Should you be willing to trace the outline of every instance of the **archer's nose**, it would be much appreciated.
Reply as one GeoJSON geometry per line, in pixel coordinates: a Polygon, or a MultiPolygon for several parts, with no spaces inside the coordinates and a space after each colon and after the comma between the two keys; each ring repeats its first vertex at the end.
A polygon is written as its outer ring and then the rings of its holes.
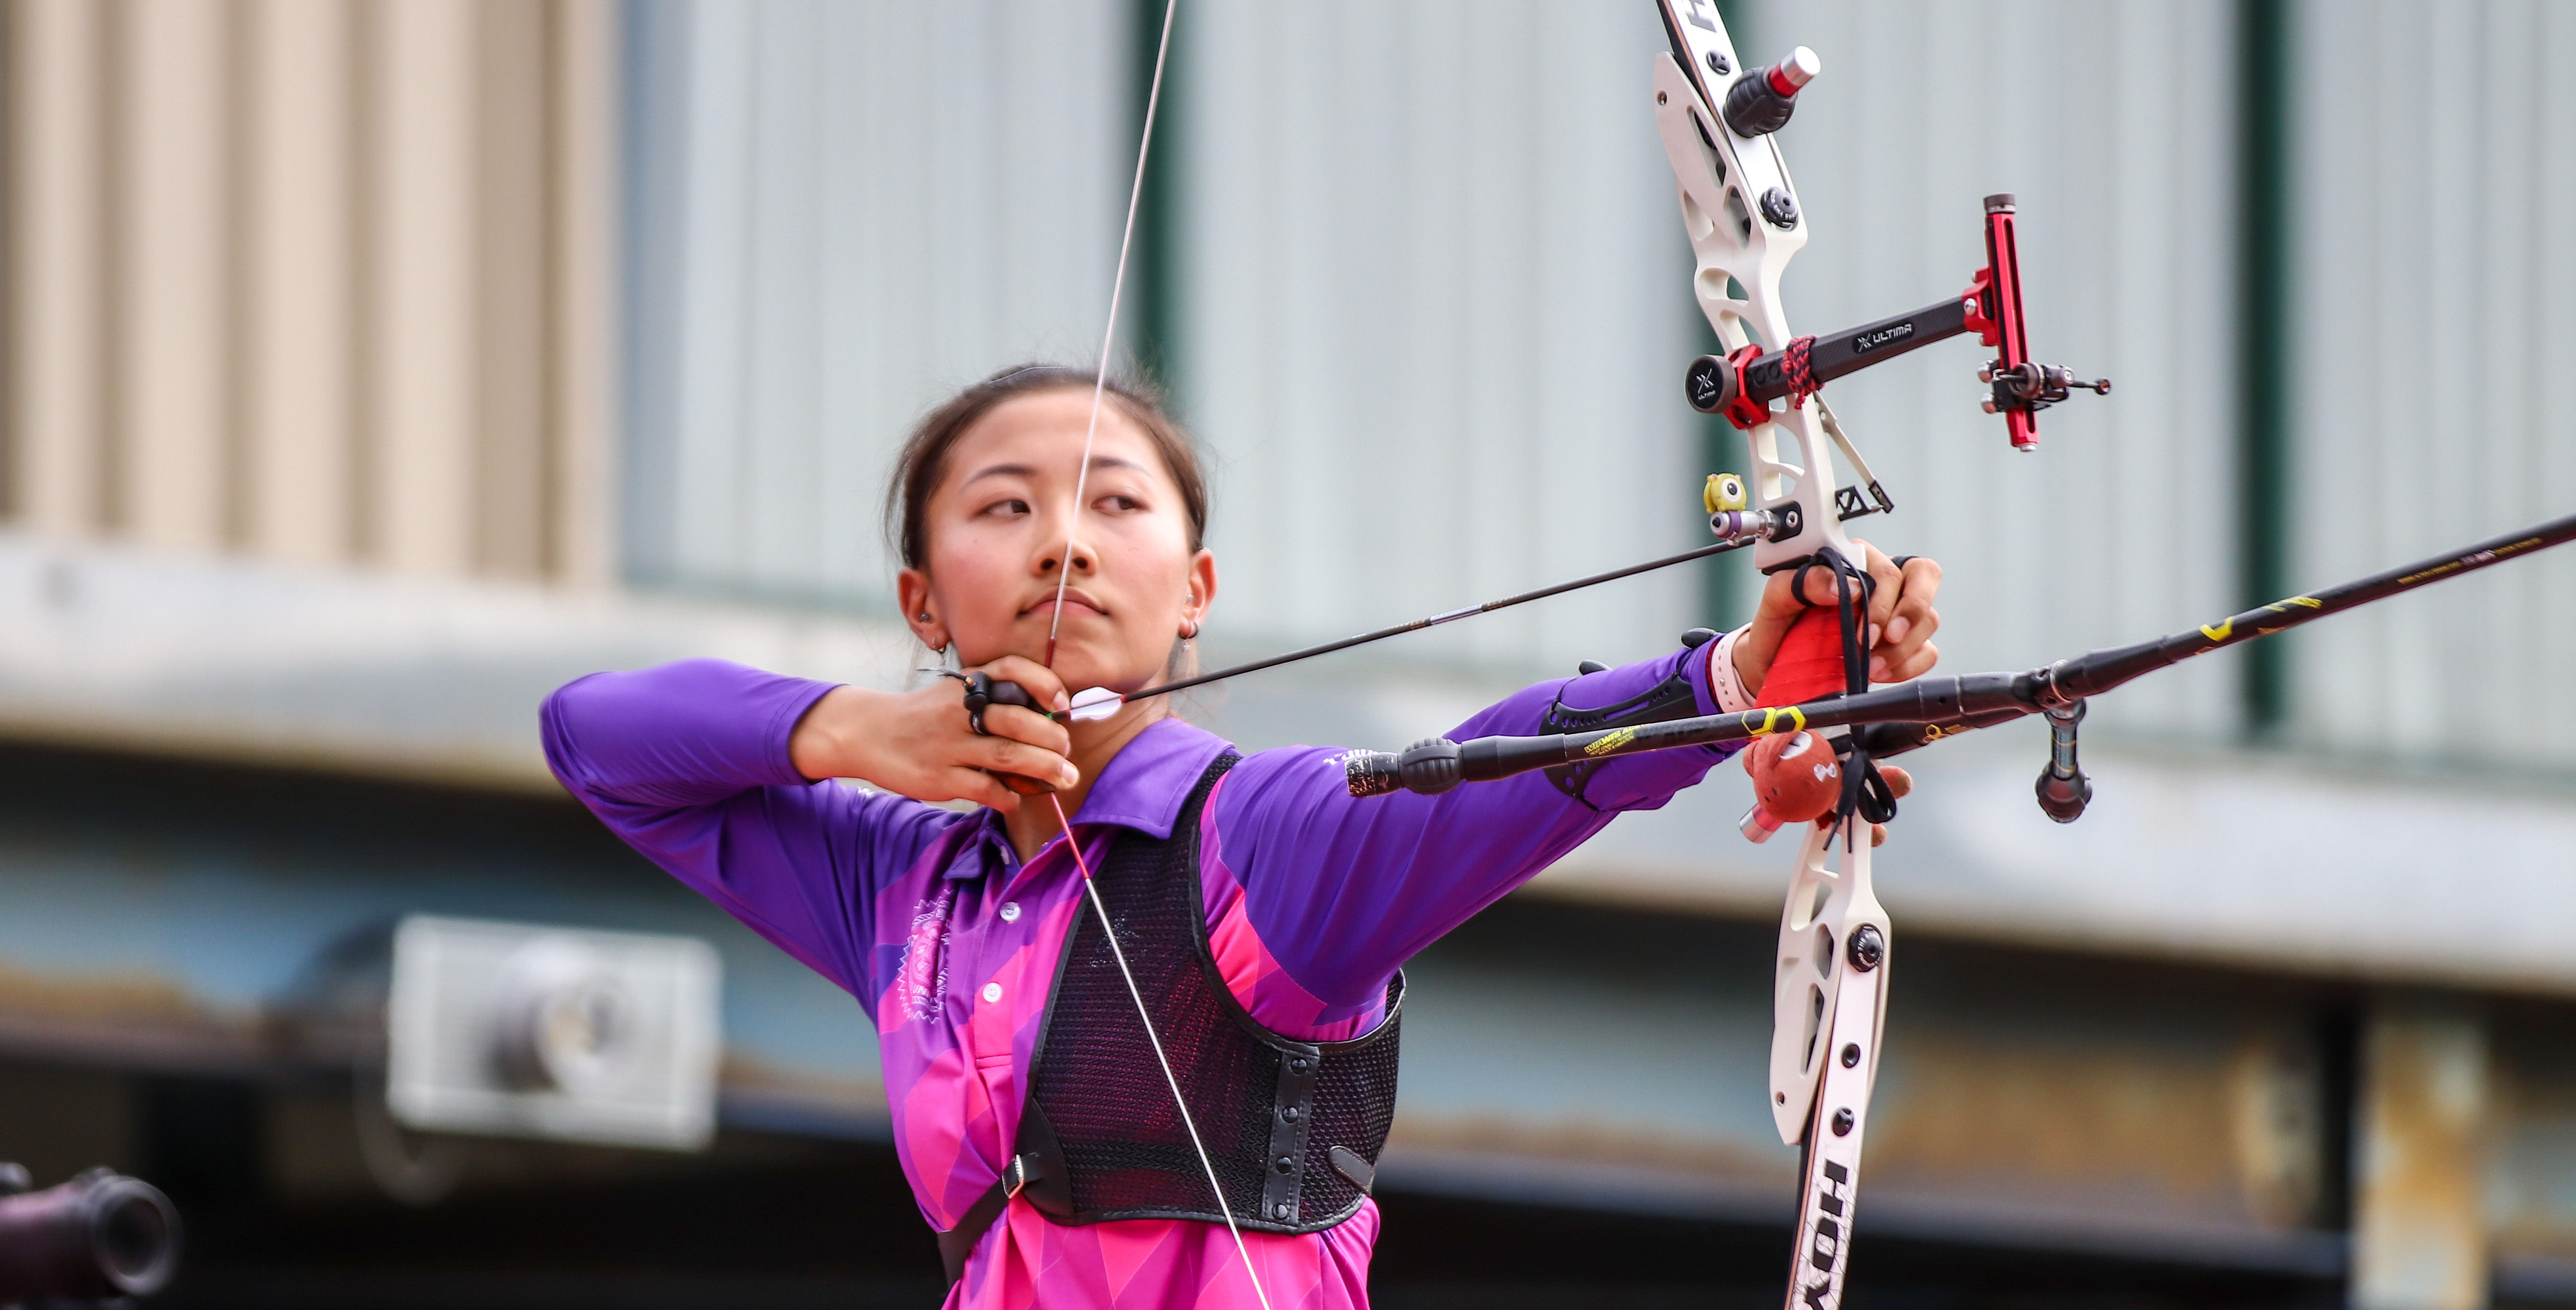
{"type": "MultiPolygon", "coordinates": [[[[1090,575],[1096,570],[1096,562],[1093,553],[1075,541],[1064,544],[1070,548],[1071,569],[1074,575],[1090,575]]],[[[1040,560],[1039,569],[1042,576],[1053,578],[1069,554],[1066,548],[1060,547],[1050,551],[1040,560]]]]}

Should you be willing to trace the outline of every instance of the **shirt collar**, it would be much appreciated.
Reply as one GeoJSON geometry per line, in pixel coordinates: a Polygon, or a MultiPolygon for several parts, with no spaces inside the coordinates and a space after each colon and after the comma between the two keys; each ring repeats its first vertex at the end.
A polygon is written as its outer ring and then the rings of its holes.
{"type": "MultiPolygon", "coordinates": [[[[1077,824],[1110,824],[1130,828],[1158,840],[1171,836],[1183,801],[1209,766],[1231,746],[1226,740],[1177,718],[1168,717],[1151,724],[1125,745],[1103,768],[1073,821],[1077,824]]],[[[997,812],[984,810],[943,871],[949,879],[978,879],[995,867],[1016,871],[1017,863],[997,812]]]]}
{"type": "Polygon", "coordinates": [[[1230,747],[1224,739],[1177,718],[1167,717],[1146,727],[1103,767],[1081,809],[1073,816],[1075,823],[1114,824],[1137,830],[1159,840],[1171,836],[1182,803],[1206,769],[1230,747]]]}

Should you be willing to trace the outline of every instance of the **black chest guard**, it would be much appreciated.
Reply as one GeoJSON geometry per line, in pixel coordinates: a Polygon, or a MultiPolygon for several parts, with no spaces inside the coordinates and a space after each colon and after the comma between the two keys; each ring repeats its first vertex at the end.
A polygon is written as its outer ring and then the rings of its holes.
{"type": "MultiPolygon", "coordinates": [[[[1287,1234],[1319,1232],[1358,1211],[1390,1128],[1395,1098],[1402,977],[1390,984],[1384,1021],[1364,1036],[1341,1042],[1298,1042],[1262,1028],[1228,992],[1209,949],[1199,873],[1199,817],[1217,781],[1239,757],[1216,760],[1185,800],[1168,840],[1125,833],[1096,873],[1099,892],[1237,1222],[1245,1229],[1287,1234]]],[[[1224,1222],[1096,913],[1086,903],[1076,915],[1053,985],[1015,1146],[1026,1178],[1020,1194],[1054,1221],[1078,1224],[1143,1217],[1224,1222]]]]}

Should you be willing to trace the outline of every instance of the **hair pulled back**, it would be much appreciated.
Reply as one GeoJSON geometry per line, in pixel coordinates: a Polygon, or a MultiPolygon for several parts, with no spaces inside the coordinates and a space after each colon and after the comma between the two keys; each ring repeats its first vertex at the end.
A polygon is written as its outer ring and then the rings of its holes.
{"type": "Polygon", "coordinates": [[[899,452],[888,487],[884,514],[887,531],[904,567],[925,568],[928,555],[927,505],[942,479],[954,444],[982,417],[1011,399],[1053,390],[1102,388],[1105,403],[1112,403],[1148,437],[1180,493],[1189,526],[1189,548],[1194,554],[1204,543],[1209,499],[1196,443],[1166,412],[1159,391],[1146,383],[1111,376],[1104,381],[1094,372],[1056,364],[1034,363],[1007,368],[963,389],[920,419],[899,452]]]}

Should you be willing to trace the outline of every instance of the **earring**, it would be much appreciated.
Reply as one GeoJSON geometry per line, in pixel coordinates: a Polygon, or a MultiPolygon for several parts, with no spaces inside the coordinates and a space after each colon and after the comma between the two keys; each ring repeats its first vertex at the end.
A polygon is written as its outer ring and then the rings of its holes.
{"type": "Polygon", "coordinates": [[[1196,620],[1185,619],[1180,634],[1183,640],[1192,640],[1199,634],[1200,626],[1196,620]]]}
{"type": "Polygon", "coordinates": [[[928,611],[924,610],[916,615],[917,621],[926,623],[931,621],[931,617],[928,611]]]}

